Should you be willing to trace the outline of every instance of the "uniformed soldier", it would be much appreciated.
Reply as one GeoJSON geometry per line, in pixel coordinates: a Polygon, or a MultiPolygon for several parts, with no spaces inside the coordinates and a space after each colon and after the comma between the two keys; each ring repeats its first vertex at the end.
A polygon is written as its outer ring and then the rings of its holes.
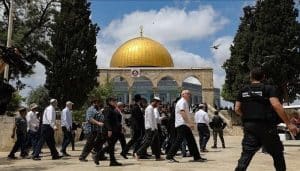
{"type": "Polygon", "coordinates": [[[238,171],[245,171],[255,153],[263,146],[265,147],[267,152],[272,156],[274,161],[274,165],[277,171],[285,171],[286,169],[285,161],[283,153],[283,146],[278,136],[276,126],[279,122],[279,117],[285,122],[288,128],[292,134],[296,134],[298,130],[296,126],[289,121],[286,114],[283,109],[276,91],[275,87],[270,85],[265,85],[261,82],[264,80],[265,76],[261,68],[254,68],[250,73],[250,78],[251,84],[244,87],[240,92],[237,98],[235,105],[235,110],[237,114],[241,116],[244,128],[244,137],[242,143],[243,150],[237,166],[235,170],[238,171]]]}

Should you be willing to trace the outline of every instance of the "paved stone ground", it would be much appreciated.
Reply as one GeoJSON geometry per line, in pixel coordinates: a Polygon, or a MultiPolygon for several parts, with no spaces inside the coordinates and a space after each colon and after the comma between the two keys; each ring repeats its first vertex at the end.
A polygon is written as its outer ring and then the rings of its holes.
{"type": "MultiPolygon", "coordinates": [[[[89,155],[88,160],[90,161],[85,163],[79,162],[78,157],[82,148],[82,142],[77,144],[77,151],[70,151],[71,157],[65,158],[58,160],[52,161],[48,149],[44,149],[44,156],[41,161],[35,161],[28,159],[12,160],[6,160],[7,152],[0,152],[0,171],[15,171],[19,170],[26,171],[82,171],[82,170],[97,171],[101,169],[103,171],[133,171],[137,170],[148,171],[194,171],[198,170],[207,171],[227,171],[234,170],[241,151],[240,143],[242,138],[241,136],[228,136],[224,138],[227,143],[227,148],[225,149],[220,148],[216,149],[207,148],[211,151],[202,155],[209,160],[205,163],[198,163],[188,162],[193,158],[182,158],[179,156],[176,157],[181,163],[169,163],[166,161],[161,161],[157,162],[153,160],[143,160],[137,161],[131,158],[127,160],[120,157],[119,153],[115,154],[118,160],[125,165],[121,167],[109,167],[109,161],[100,162],[100,166],[96,166],[89,155]]],[[[258,152],[255,156],[250,165],[248,171],[270,171],[274,170],[271,157],[260,152],[258,152]]],[[[289,146],[285,148],[285,155],[288,171],[298,171],[300,167],[300,146],[289,146]]],[[[212,143],[212,139],[210,139],[209,146],[210,147],[212,143]]],[[[120,150],[118,145],[117,149],[118,153],[120,150]]]]}

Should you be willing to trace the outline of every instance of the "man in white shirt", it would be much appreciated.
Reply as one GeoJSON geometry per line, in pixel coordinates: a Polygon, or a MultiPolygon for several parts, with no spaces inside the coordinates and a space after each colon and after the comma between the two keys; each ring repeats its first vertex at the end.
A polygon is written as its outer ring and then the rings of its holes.
{"type": "Polygon", "coordinates": [[[154,109],[155,108],[157,107],[160,101],[160,98],[158,97],[154,97],[151,102],[148,106],[145,111],[145,131],[146,129],[145,137],[140,147],[137,151],[136,154],[136,158],[139,159],[139,158],[147,148],[151,145],[152,150],[155,155],[157,161],[163,160],[160,155],[160,150],[158,133],[157,120],[155,116],[154,109]]]}
{"type": "Polygon", "coordinates": [[[41,150],[45,142],[46,142],[50,150],[52,158],[52,160],[56,160],[61,158],[55,146],[54,131],[58,130],[57,129],[55,121],[56,121],[56,113],[55,109],[57,106],[57,100],[55,99],[51,99],[50,101],[50,105],[44,110],[42,122],[41,131],[41,137],[38,143],[37,148],[33,156],[33,160],[41,160],[39,156],[41,150]]]}
{"type": "Polygon", "coordinates": [[[33,150],[32,154],[34,154],[35,150],[36,150],[39,139],[39,132],[38,132],[40,124],[40,121],[37,116],[38,112],[37,111],[38,105],[34,103],[30,105],[30,110],[27,114],[26,117],[28,129],[28,140],[31,145],[33,150]]]}
{"type": "Polygon", "coordinates": [[[62,145],[61,152],[63,155],[64,156],[70,156],[66,151],[67,146],[70,144],[72,137],[72,110],[71,112],[73,104],[71,101],[67,101],[66,103],[66,107],[63,110],[61,114],[61,125],[64,136],[63,135],[63,140],[62,145]]]}
{"type": "Polygon", "coordinates": [[[208,150],[206,148],[207,143],[210,137],[210,132],[208,127],[209,123],[209,120],[208,113],[204,111],[205,104],[200,104],[198,108],[200,109],[195,113],[195,122],[197,125],[197,127],[199,135],[199,143],[201,152],[208,152],[208,150]]]}
{"type": "Polygon", "coordinates": [[[183,90],[181,94],[181,99],[176,103],[175,112],[175,126],[177,134],[176,140],[169,150],[166,158],[171,162],[179,162],[173,158],[176,154],[178,150],[184,139],[185,138],[186,139],[189,150],[194,159],[193,161],[196,162],[202,162],[206,161],[206,159],[201,157],[194,137],[191,129],[193,129],[194,125],[189,117],[189,106],[188,101],[189,101],[191,97],[191,93],[187,90],[183,90]]]}

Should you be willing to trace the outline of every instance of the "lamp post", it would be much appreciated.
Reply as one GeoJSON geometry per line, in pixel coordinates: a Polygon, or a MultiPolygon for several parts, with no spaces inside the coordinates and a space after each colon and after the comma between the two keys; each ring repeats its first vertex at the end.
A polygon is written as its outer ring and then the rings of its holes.
{"type": "MultiPolygon", "coordinates": [[[[13,0],[10,0],[9,18],[8,25],[7,43],[7,47],[11,47],[12,45],[12,39],[13,23],[13,12],[14,8],[13,4],[13,0]]],[[[4,78],[8,83],[9,79],[9,66],[7,63],[4,70],[4,78]]]]}

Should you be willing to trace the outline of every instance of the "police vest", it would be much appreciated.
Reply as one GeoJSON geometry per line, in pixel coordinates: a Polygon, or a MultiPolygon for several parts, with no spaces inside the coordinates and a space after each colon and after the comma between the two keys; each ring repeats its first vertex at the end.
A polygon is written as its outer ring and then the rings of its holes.
{"type": "Polygon", "coordinates": [[[269,99],[270,98],[267,93],[266,90],[267,90],[265,85],[263,84],[252,84],[250,85],[249,85],[244,88],[243,89],[241,93],[241,103],[242,101],[241,109],[243,114],[242,116],[242,120],[243,122],[252,121],[260,121],[269,123],[273,124],[277,124],[281,122],[278,116],[271,106],[269,99]]]}

